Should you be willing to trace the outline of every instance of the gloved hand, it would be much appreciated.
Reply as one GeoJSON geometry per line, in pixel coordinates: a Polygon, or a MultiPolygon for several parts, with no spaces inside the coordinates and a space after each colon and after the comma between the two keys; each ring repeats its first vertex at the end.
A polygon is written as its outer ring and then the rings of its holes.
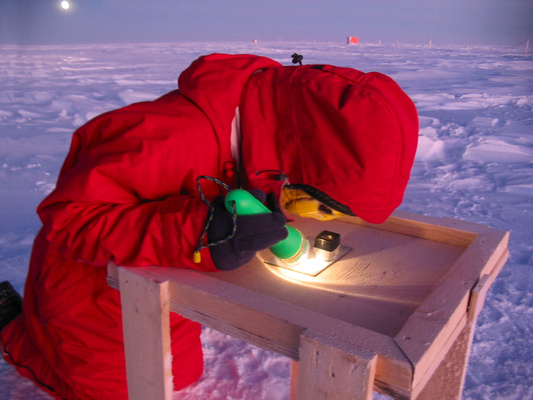
{"type": "MultiPolygon", "coordinates": [[[[250,215],[237,215],[235,236],[227,242],[210,247],[211,256],[218,270],[232,270],[244,265],[252,260],[257,251],[267,248],[286,238],[289,233],[285,227],[286,220],[284,214],[274,211],[270,213],[250,215]]],[[[213,202],[214,216],[207,233],[209,243],[224,239],[231,234],[233,227],[232,215],[225,209],[223,196],[218,196],[213,202]]],[[[249,191],[263,203],[265,197],[265,193],[259,190],[249,191]]]]}

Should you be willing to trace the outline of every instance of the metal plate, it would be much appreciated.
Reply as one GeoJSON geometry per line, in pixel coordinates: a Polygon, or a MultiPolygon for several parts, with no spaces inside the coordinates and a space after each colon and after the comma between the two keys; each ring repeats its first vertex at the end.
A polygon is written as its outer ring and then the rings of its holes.
{"type": "Polygon", "coordinates": [[[300,264],[296,265],[288,265],[276,257],[270,258],[264,261],[267,264],[274,266],[283,268],[310,276],[316,276],[327,268],[350,252],[352,248],[341,244],[339,250],[337,257],[333,260],[327,261],[322,260],[315,257],[315,248],[311,247],[308,255],[308,259],[300,264]]]}

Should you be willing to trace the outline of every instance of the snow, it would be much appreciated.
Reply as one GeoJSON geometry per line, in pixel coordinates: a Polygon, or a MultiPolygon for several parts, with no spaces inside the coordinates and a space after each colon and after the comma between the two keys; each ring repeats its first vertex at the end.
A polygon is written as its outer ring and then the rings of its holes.
{"type": "MultiPolygon", "coordinates": [[[[478,321],[464,392],[464,399],[533,399],[533,286],[530,279],[533,259],[533,59],[518,48],[506,48],[445,46],[431,49],[414,45],[369,45],[349,46],[340,43],[192,43],[43,46],[0,46],[0,262],[1,280],[9,280],[22,292],[32,241],[40,225],[34,210],[38,203],[52,190],[74,129],[100,113],[137,101],[153,99],[175,88],[178,74],[200,55],[215,52],[261,54],[291,66],[290,54],[304,54],[304,63],[328,63],[388,74],[398,82],[416,103],[420,116],[419,146],[411,179],[401,209],[421,214],[458,218],[485,224],[511,232],[510,259],[492,286],[478,321]]],[[[268,352],[209,329],[203,329],[206,371],[199,382],[180,393],[179,399],[241,399],[288,400],[290,361],[284,357],[268,352]]],[[[42,400],[50,398],[2,360],[0,364],[0,398],[11,400],[42,400]]],[[[375,394],[374,398],[383,399],[387,396],[375,394]]]]}

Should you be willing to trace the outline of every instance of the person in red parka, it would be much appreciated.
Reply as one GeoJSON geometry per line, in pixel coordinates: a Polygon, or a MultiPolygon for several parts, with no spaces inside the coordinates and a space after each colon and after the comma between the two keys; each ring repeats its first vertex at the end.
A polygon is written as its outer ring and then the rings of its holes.
{"type": "MultiPolygon", "coordinates": [[[[179,76],[178,89],[152,101],[133,104],[98,116],[77,129],[54,190],[36,209],[43,225],[35,240],[20,314],[9,304],[17,304],[17,294],[6,286],[0,288],[0,322],[2,354],[19,372],[59,399],[127,399],[127,392],[119,292],[106,285],[107,262],[123,266],[159,266],[214,271],[234,269],[249,262],[257,252],[286,237],[284,209],[326,220],[340,214],[356,215],[371,223],[382,223],[401,203],[416,151],[419,124],[414,104],[393,80],[381,74],[327,65],[285,66],[261,56],[213,54],[199,58],[179,76]],[[268,195],[280,208],[271,214],[237,217],[235,236],[219,245],[208,245],[228,237],[233,228],[232,216],[221,208],[220,187],[207,179],[200,188],[212,207],[208,207],[198,192],[198,176],[212,176],[232,188],[242,187],[261,197],[268,195]],[[193,260],[193,254],[199,251],[202,260],[193,260]]],[[[199,324],[171,313],[174,390],[178,390],[199,379],[203,369],[199,324]]]]}

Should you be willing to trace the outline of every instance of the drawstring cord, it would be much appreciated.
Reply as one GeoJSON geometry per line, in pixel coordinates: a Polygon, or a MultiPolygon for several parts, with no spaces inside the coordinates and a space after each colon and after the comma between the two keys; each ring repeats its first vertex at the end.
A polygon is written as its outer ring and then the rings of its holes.
{"type": "Polygon", "coordinates": [[[203,202],[209,207],[209,213],[193,256],[194,263],[201,263],[201,256],[200,251],[203,249],[227,242],[234,238],[237,225],[237,215],[235,202],[232,202],[232,218],[233,226],[231,234],[220,240],[203,245],[204,238],[214,217],[214,206],[205,196],[201,188],[200,180],[204,179],[213,182],[223,187],[227,192],[231,191],[231,188],[223,182],[215,178],[208,176],[202,175],[197,178],[197,189],[203,202]]]}

